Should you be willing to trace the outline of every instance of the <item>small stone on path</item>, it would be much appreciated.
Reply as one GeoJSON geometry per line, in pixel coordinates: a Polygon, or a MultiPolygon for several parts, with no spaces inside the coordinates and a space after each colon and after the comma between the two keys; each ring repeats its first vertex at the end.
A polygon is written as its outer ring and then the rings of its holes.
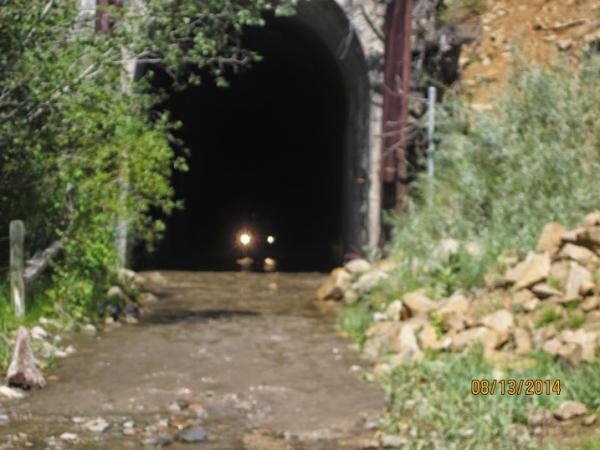
{"type": "Polygon", "coordinates": [[[60,439],[64,440],[65,441],[73,442],[79,440],[79,436],[77,434],[73,433],[66,432],[60,435],[60,439]]]}
{"type": "Polygon", "coordinates": [[[207,435],[203,428],[197,426],[183,431],[179,435],[180,439],[185,442],[190,443],[204,442],[207,439],[207,435]]]}
{"type": "Polygon", "coordinates": [[[99,417],[97,418],[89,421],[84,424],[84,428],[85,428],[90,431],[96,433],[101,433],[107,430],[110,426],[110,424],[104,419],[99,417]]]}
{"type": "Polygon", "coordinates": [[[2,396],[9,399],[19,399],[24,397],[24,394],[20,391],[18,390],[5,385],[1,385],[3,386],[0,386],[0,396],[2,396]]]}

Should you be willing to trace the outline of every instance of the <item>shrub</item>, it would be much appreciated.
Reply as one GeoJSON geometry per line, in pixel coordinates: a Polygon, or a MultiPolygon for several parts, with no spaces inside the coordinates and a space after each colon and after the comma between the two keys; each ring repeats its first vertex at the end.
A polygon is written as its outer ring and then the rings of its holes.
{"type": "Polygon", "coordinates": [[[451,273],[451,287],[475,287],[502,251],[524,252],[534,247],[541,230],[548,221],[556,221],[570,227],[580,221],[585,213],[600,208],[599,177],[600,122],[598,122],[600,74],[597,58],[588,57],[576,72],[566,63],[550,73],[532,66],[518,71],[491,113],[472,114],[456,100],[449,100],[441,109],[438,135],[440,142],[435,157],[436,177],[432,184],[425,174],[419,176],[412,189],[412,198],[405,214],[391,219],[394,227],[390,249],[392,256],[400,262],[396,283],[406,289],[431,284],[440,277],[439,262],[432,256],[439,240],[451,237],[464,243],[473,242],[481,249],[480,256],[461,255],[459,263],[454,260],[451,273]]]}

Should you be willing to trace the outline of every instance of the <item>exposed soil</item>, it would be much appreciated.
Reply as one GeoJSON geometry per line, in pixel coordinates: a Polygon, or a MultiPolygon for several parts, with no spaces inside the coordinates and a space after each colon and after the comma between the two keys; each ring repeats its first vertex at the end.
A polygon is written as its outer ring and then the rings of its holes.
{"type": "Polygon", "coordinates": [[[479,36],[476,41],[463,47],[459,62],[463,89],[472,103],[480,109],[485,109],[494,98],[498,95],[517,66],[513,57],[515,55],[523,61],[544,65],[561,63],[575,66],[583,51],[590,49],[600,38],[600,3],[596,0],[487,0],[485,13],[478,17],[479,36]]]}
{"type": "Polygon", "coordinates": [[[8,426],[0,427],[0,445],[12,439],[13,447],[56,448],[137,448],[146,445],[170,444],[169,448],[244,449],[313,449],[360,448],[359,440],[372,436],[366,425],[381,412],[384,397],[378,389],[360,380],[361,362],[335,330],[335,316],[319,311],[312,298],[323,276],[316,274],[279,274],[166,272],[167,285],[155,287],[160,301],[148,305],[139,325],[118,327],[94,337],[79,336],[77,344],[78,353],[60,362],[52,376],[57,379],[44,390],[30,393],[26,399],[0,405],[7,409],[11,420],[8,426]],[[191,445],[178,441],[180,430],[199,425],[208,435],[208,441],[191,445]],[[80,422],[102,416],[111,426],[99,434],[88,431],[80,422]],[[63,432],[76,433],[80,442],[67,442],[58,438],[63,432]],[[130,436],[123,435],[123,422],[136,421],[130,436]]]}

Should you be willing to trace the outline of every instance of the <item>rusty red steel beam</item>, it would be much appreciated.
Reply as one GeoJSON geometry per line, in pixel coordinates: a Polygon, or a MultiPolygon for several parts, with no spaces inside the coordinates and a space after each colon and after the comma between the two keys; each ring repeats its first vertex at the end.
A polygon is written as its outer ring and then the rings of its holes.
{"type": "Polygon", "coordinates": [[[413,0],[395,0],[387,7],[384,27],[385,37],[384,70],[383,110],[382,121],[382,153],[383,157],[382,178],[384,184],[395,187],[395,210],[401,212],[406,205],[407,189],[407,160],[406,156],[407,136],[406,132],[409,106],[412,20],[413,0]]]}
{"type": "Polygon", "coordinates": [[[109,11],[109,7],[112,5],[116,7],[123,7],[123,0],[96,0],[96,24],[95,28],[97,32],[108,32],[112,28],[112,24],[109,11]]]}

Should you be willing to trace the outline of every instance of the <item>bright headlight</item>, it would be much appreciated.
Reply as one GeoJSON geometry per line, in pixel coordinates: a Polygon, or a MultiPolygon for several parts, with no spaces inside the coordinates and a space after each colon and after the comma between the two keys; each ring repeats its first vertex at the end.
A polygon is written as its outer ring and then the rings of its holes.
{"type": "Polygon", "coordinates": [[[268,244],[272,244],[276,241],[275,240],[274,236],[270,235],[267,238],[267,242],[268,244]]]}
{"type": "Polygon", "coordinates": [[[252,237],[249,233],[245,232],[244,232],[240,234],[239,239],[240,243],[244,246],[248,246],[251,242],[252,241],[252,237]]]}

